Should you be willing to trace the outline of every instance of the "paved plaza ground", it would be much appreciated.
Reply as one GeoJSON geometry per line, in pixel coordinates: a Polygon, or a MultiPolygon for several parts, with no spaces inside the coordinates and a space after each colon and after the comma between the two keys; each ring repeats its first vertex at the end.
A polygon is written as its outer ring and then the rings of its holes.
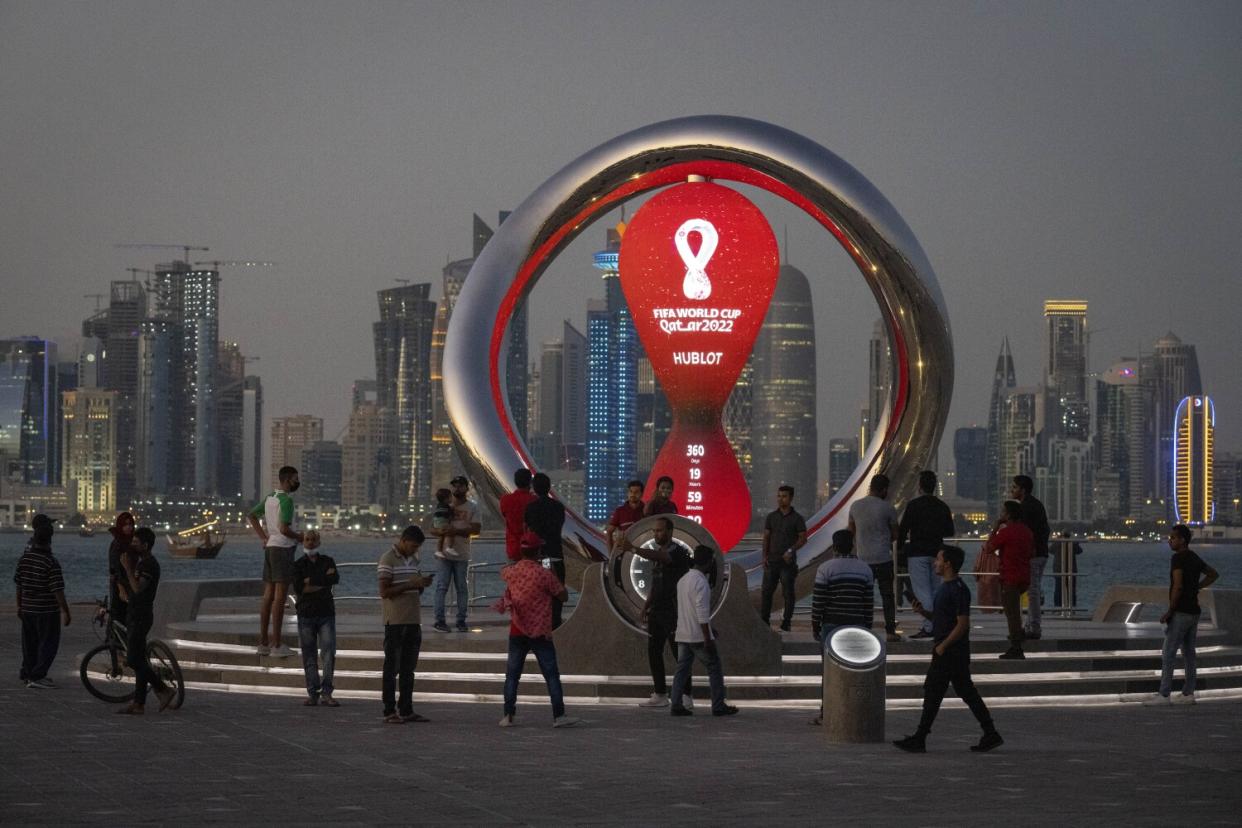
{"type": "MultiPolygon", "coordinates": [[[[180,711],[127,718],[87,694],[77,679],[77,657],[94,641],[87,607],[78,607],[52,674],[60,690],[32,691],[18,685],[18,624],[10,606],[0,617],[0,824],[265,823],[574,824],[617,825],[831,823],[928,825],[1238,824],[1242,773],[1242,702],[1217,702],[1182,708],[1109,707],[999,710],[996,719],[1007,744],[989,755],[968,753],[979,732],[967,711],[943,710],[925,756],[906,755],[887,744],[827,747],[805,711],[746,708],[736,717],[673,719],[664,711],[595,705],[570,708],[588,721],[580,728],[553,731],[547,699],[519,707],[519,727],[501,731],[497,704],[425,703],[416,706],[430,724],[384,725],[376,701],[344,700],[340,709],[306,708],[288,697],[236,695],[190,690],[180,711]]],[[[889,712],[889,739],[913,731],[917,712],[889,712]]]]}

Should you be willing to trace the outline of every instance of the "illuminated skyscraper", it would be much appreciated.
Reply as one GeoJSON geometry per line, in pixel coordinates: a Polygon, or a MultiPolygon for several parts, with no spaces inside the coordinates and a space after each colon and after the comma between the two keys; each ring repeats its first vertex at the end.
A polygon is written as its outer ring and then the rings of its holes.
{"type": "Polygon", "coordinates": [[[831,438],[829,442],[829,470],[827,495],[832,498],[844,485],[859,463],[859,442],[857,437],[849,438],[831,438]]]}
{"type": "Polygon", "coordinates": [[[302,449],[299,462],[295,464],[299,469],[299,476],[302,483],[302,498],[304,502],[322,505],[342,505],[342,446],[335,441],[320,440],[311,443],[302,449]]]}
{"type": "Polygon", "coordinates": [[[1006,336],[997,359],[990,399],[986,455],[985,495],[982,499],[986,502],[989,516],[995,516],[1003,499],[1007,494],[1007,482],[1003,468],[1001,423],[1007,396],[1016,386],[1016,377],[1012,355],[1006,336]]]}
{"type": "Polygon", "coordinates": [[[1201,525],[1213,522],[1215,518],[1214,477],[1214,433],[1215,419],[1214,406],[1210,396],[1194,395],[1182,399],[1176,411],[1173,456],[1175,518],[1177,522],[1192,525],[1201,525]]]}
{"type": "Polygon", "coordinates": [[[593,264],[601,273],[605,295],[603,300],[590,300],[587,312],[587,396],[585,474],[585,518],[601,524],[625,497],[625,483],[636,474],[636,395],[638,343],[634,326],[620,285],[618,259],[624,224],[607,230],[605,249],[594,254],[593,264]]]}
{"type": "Polygon", "coordinates": [[[261,380],[258,376],[251,375],[245,377],[243,387],[242,415],[242,495],[244,502],[256,502],[263,493],[262,455],[263,451],[263,400],[261,380]]]}
{"type": "Polygon", "coordinates": [[[87,387],[97,387],[117,391],[112,414],[116,418],[117,444],[115,495],[118,503],[126,506],[137,489],[137,476],[140,367],[140,354],[142,326],[147,310],[146,292],[141,282],[132,279],[111,282],[108,307],[97,312],[82,324],[83,338],[93,346],[87,354],[87,387]]]}
{"type": "Polygon", "coordinates": [[[79,389],[64,393],[62,431],[65,448],[63,471],[64,482],[74,493],[76,509],[92,521],[105,521],[114,518],[117,503],[116,496],[117,419],[114,410],[118,395],[115,391],[100,389],[79,389]]]}
{"type": "Polygon", "coordinates": [[[795,505],[807,511],[815,503],[817,491],[816,362],[814,321],[810,286],[805,274],[788,264],[781,266],[776,288],[755,346],[752,403],[753,482],[751,487],[753,518],[758,521],[772,509],[778,486],[788,484],[795,488],[795,505]]]}
{"type": "Polygon", "coordinates": [[[55,485],[61,481],[61,436],[59,423],[54,419],[59,407],[57,344],[38,337],[18,337],[0,340],[0,472],[7,481],[41,485],[55,485]]]}
{"type": "Polygon", "coordinates": [[[378,291],[380,318],[373,326],[376,366],[377,400],[393,419],[392,434],[394,442],[392,449],[394,475],[392,491],[380,505],[393,508],[403,508],[426,502],[432,495],[432,407],[430,373],[430,353],[437,306],[430,298],[430,284],[419,283],[378,291]]]}
{"type": "Polygon", "coordinates": [[[892,383],[891,353],[882,318],[876,321],[868,345],[869,378],[868,395],[868,403],[862,423],[861,446],[863,450],[869,444],[885,412],[885,406],[892,383]]]}
{"type": "Polygon", "coordinates": [[[1095,440],[1095,464],[1093,487],[1093,516],[1100,519],[1139,518],[1143,511],[1143,500],[1152,492],[1152,463],[1150,451],[1150,387],[1140,382],[1138,360],[1124,357],[1105,372],[1096,383],[1095,440]]]}
{"type": "Polygon", "coordinates": [[[743,366],[738,378],[726,402],[722,415],[722,421],[726,435],[749,488],[753,478],[753,392],[754,358],[753,351],[743,366]]]}
{"type": "Polygon", "coordinates": [[[1151,388],[1152,422],[1153,441],[1149,448],[1152,453],[1154,469],[1154,489],[1150,499],[1167,505],[1160,518],[1173,513],[1173,449],[1177,409],[1183,398],[1203,394],[1195,346],[1185,344],[1171,332],[1155,342],[1153,353],[1140,358],[1140,381],[1151,388]]]}
{"type": "Polygon", "coordinates": [[[219,342],[216,417],[218,426],[216,468],[217,491],[223,498],[239,498],[242,493],[244,434],[245,358],[236,342],[223,342],[219,342]]]}
{"type": "Polygon", "coordinates": [[[1087,355],[1087,302],[1079,300],[1047,300],[1044,304],[1046,364],[1044,372],[1044,385],[1048,396],[1046,421],[1050,429],[1049,438],[1060,437],[1081,440],[1087,439],[1090,428],[1086,391],[1087,355]]]}

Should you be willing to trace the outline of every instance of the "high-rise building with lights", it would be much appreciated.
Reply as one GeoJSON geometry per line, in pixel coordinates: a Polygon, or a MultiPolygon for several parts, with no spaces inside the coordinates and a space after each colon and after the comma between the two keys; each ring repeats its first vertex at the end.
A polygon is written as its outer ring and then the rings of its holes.
{"type": "Polygon", "coordinates": [[[1017,385],[1013,358],[1007,336],[1003,341],[996,363],[990,400],[986,454],[985,502],[990,516],[995,516],[1003,499],[1007,494],[1007,482],[1003,458],[1001,421],[1006,407],[1006,397],[1017,385]]]}
{"type": "Polygon", "coordinates": [[[817,494],[818,437],[816,423],[816,363],[814,319],[810,286],[806,276],[798,269],[787,264],[781,266],[776,287],[755,346],[752,397],[753,482],[751,487],[753,520],[761,520],[772,508],[778,487],[784,483],[795,488],[795,503],[806,509],[814,504],[817,494]]]}
{"type": "Polygon", "coordinates": [[[860,446],[864,450],[871,441],[885,413],[885,406],[892,383],[892,371],[891,352],[883,320],[876,320],[868,345],[868,404],[861,425],[860,446]]]}
{"type": "Polygon", "coordinates": [[[285,466],[297,467],[301,461],[302,450],[323,439],[323,422],[321,418],[306,414],[292,416],[273,418],[271,428],[271,455],[270,476],[267,482],[268,487],[275,488],[279,483],[279,469],[285,466]]]}
{"type": "Polygon", "coordinates": [[[342,445],[341,464],[341,505],[348,508],[365,509],[382,503],[391,488],[390,480],[391,468],[387,452],[393,441],[389,432],[391,420],[376,402],[363,399],[353,406],[342,445]]]}
{"type": "Polygon", "coordinates": [[[956,498],[983,502],[988,499],[987,477],[988,429],[983,427],[971,426],[957,429],[954,434],[954,450],[956,498]]]}
{"type": "Polygon", "coordinates": [[[110,521],[116,512],[117,446],[117,421],[115,410],[118,392],[95,388],[64,392],[62,431],[64,448],[63,477],[66,485],[73,493],[76,510],[92,522],[110,521]]]}
{"type": "Polygon", "coordinates": [[[61,430],[56,416],[60,408],[57,344],[39,337],[27,336],[0,340],[0,474],[10,482],[49,486],[61,482],[61,430]]]}
{"type": "Polygon", "coordinates": [[[827,494],[830,498],[841,490],[859,463],[859,440],[856,436],[849,438],[830,438],[829,443],[829,468],[827,494]]]}
{"type": "Polygon", "coordinates": [[[419,283],[378,291],[380,318],[373,326],[376,367],[377,401],[392,419],[393,488],[381,503],[387,507],[400,509],[427,502],[432,492],[432,405],[430,373],[431,344],[437,306],[430,298],[430,284],[419,283]]]}
{"type": "Polygon", "coordinates": [[[304,502],[322,505],[342,505],[342,447],[339,442],[327,440],[319,440],[306,445],[300,453],[300,460],[296,465],[299,469],[299,475],[302,486],[302,498],[304,502]]]}
{"type": "Polygon", "coordinates": [[[593,266],[600,272],[604,287],[604,300],[590,300],[587,311],[587,397],[585,475],[585,518],[601,524],[610,516],[613,508],[625,498],[625,483],[636,474],[636,413],[638,340],[620,283],[618,266],[619,252],[624,224],[607,230],[605,248],[593,255],[593,266]]]}
{"type": "Polygon", "coordinates": [[[1088,334],[1087,329],[1088,302],[1080,300],[1047,300],[1044,304],[1045,342],[1045,356],[1044,385],[1047,396],[1046,423],[1051,432],[1046,436],[1082,440],[1088,439],[1090,427],[1086,388],[1088,334]]]}
{"type": "Polygon", "coordinates": [[[1151,410],[1153,441],[1150,447],[1154,469],[1154,487],[1150,499],[1165,506],[1159,517],[1171,516],[1173,512],[1173,453],[1177,411],[1181,401],[1187,397],[1200,396],[1203,392],[1195,346],[1184,343],[1171,332],[1156,341],[1152,353],[1140,358],[1140,381],[1151,388],[1151,410]]]}
{"type": "Polygon", "coordinates": [[[1095,461],[1093,485],[1093,517],[1106,520],[1140,518],[1143,513],[1143,501],[1152,493],[1153,469],[1150,448],[1152,441],[1150,413],[1150,386],[1140,383],[1138,359],[1122,358],[1102,374],[1096,384],[1094,445],[1095,461]]]}
{"type": "Polygon", "coordinates": [[[1181,400],[1175,414],[1172,465],[1173,469],[1175,518],[1180,524],[1197,525],[1212,523],[1215,518],[1214,440],[1215,414],[1212,398],[1201,395],[1192,395],[1181,400]]]}
{"type": "Polygon", "coordinates": [[[245,377],[243,385],[242,412],[242,495],[244,502],[256,502],[264,494],[262,458],[263,452],[263,397],[260,377],[251,375],[245,377]]]}

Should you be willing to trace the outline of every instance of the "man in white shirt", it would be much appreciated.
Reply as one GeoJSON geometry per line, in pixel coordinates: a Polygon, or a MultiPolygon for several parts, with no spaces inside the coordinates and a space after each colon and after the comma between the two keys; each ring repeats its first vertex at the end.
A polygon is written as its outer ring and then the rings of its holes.
{"type": "Polygon", "coordinates": [[[677,582],[677,625],[675,638],[678,644],[678,659],[673,685],[671,715],[676,716],[692,716],[693,712],[680,703],[687,686],[695,658],[702,662],[708,673],[711,695],[713,716],[726,716],[738,713],[738,708],[726,703],[724,682],[715,634],[710,625],[710,586],[706,574],[714,564],[715,551],[708,546],[700,545],[694,549],[693,568],[677,582]]]}
{"type": "Polygon", "coordinates": [[[848,528],[853,533],[858,558],[870,566],[881,595],[887,640],[891,642],[902,641],[896,627],[895,608],[893,543],[897,539],[899,525],[896,510],[886,499],[891,481],[884,474],[877,474],[871,479],[867,496],[850,504],[848,528]]]}

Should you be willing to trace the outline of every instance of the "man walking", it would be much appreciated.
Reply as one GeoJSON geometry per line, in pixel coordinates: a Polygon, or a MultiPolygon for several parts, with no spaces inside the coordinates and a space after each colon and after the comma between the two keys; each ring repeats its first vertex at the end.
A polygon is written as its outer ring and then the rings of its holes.
{"type": "Polygon", "coordinates": [[[931,663],[925,680],[922,715],[915,733],[892,743],[897,747],[908,752],[921,753],[926,751],[925,742],[937,715],[947,689],[950,685],[971,711],[983,730],[983,737],[970,750],[976,752],[987,752],[1004,743],[995,727],[989,711],[974,685],[970,671],[969,620],[971,598],[970,591],[958,575],[965,559],[964,551],[958,547],[946,546],[936,555],[934,569],[943,581],[935,594],[933,607],[930,612],[916,599],[912,605],[914,610],[932,621],[934,643],[931,663]]]}
{"type": "Polygon", "coordinates": [[[715,551],[708,546],[700,545],[694,549],[693,566],[677,583],[677,622],[675,635],[678,647],[677,665],[673,683],[673,701],[671,716],[693,716],[692,710],[679,701],[688,697],[691,669],[696,659],[702,663],[708,673],[713,716],[729,716],[739,712],[737,707],[727,704],[722,669],[714,631],[710,628],[710,587],[706,573],[714,566],[715,551]]]}
{"type": "MultiPolygon", "coordinates": [[[[898,548],[906,551],[911,589],[922,606],[931,606],[940,581],[934,570],[935,558],[945,539],[953,534],[954,526],[951,509],[934,494],[938,479],[934,471],[925,470],[920,473],[918,481],[920,495],[907,503],[899,525],[898,548]]],[[[925,619],[919,631],[910,638],[923,639],[932,638],[931,619],[925,619]]]]}
{"type": "MultiPolygon", "coordinates": [[[[678,583],[692,566],[690,557],[685,548],[673,540],[673,524],[667,517],[660,517],[652,529],[655,548],[634,547],[623,535],[621,541],[623,549],[652,562],[651,576],[642,616],[648,632],[647,652],[653,683],[653,692],[647,701],[640,703],[640,707],[662,707],[670,704],[663,652],[666,646],[671,649],[675,664],[680,655],[675,636],[678,620],[678,583]]],[[[688,675],[683,691],[684,698],[674,696],[673,703],[688,708],[693,708],[691,680],[688,675]]]]}
{"type": "Polygon", "coordinates": [[[554,728],[570,727],[581,723],[581,719],[566,715],[560,676],[552,636],[551,605],[554,600],[564,603],[568,596],[565,587],[553,573],[543,567],[539,561],[544,543],[541,537],[533,532],[526,532],[521,542],[522,559],[501,571],[506,585],[504,603],[511,615],[504,694],[504,710],[500,727],[512,727],[515,723],[517,690],[527,655],[533,651],[547,687],[552,707],[554,728]]]}
{"type": "MultiPolygon", "coordinates": [[[[566,571],[563,557],[562,532],[565,519],[565,507],[561,502],[552,498],[550,493],[551,485],[550,477],[543,473],[536,473],[531,482],[536,499],[527,505],[525,513],[525,524],[543,540],[543,555],[549,559],[553,573],[561,584],[565,584],[566,571]]],[[[554,599],[552,605],[552,625],[554,630],[562,625],[564,600],[554,599]]]]}
{"type": "Polygon", "coordinates": [[[426,537],[419,527],[411,525],[404,530],[397,544],[381,556],[377,569],[379,593],[382,600],[384,626],[384,658],[382,672],[382,697],[384,722],[392,724],[430,721],[412,710],[414,674],[421,645],[420,595],[432,581],[431,577],[422,575],[419,569],[419,550],[426,537]]]}
{"type": "Polygon", "coordinates": [[[502,496],[499,502],[499,509],[504,522],[505,532],[506,556],[512,563],[521,559],[521,540],[526,530],[525,517],[525,509],[537,497],[531,492],[532,472],[526,468],[519,468],[514,473],[514,490],[502,496]]]}
{"type": "Polygon", "coordinates": [[[782,586],[783,604],[783,616],[780,630],[790,632],[795,602],[795,582],[797,574],[797,550],[806,544],[807,530],[805,519],[791,507],[795,489],[789,485],[780,485],[777,494],[777,509],[769,513],[765,521],[762,547],[764,570],[762,589],[761,616],[765,625],[770,625],[770,616],[773,596],[778,583],[782,586]]]}
{"type": "Polygon", "coordinates": [[[14,577],[16,588],[16,608],[21,624],[22,660],[18,677],[30,689],[54,689],[58,686],[47,675],[60,647],[60,624],[68,627],[71,622],[70,610],[64,595],[64,582],[61,568],[51,549],[54,527],[50,517],[37,513],[31,522],[33,534],[18,562],[14,577]]]}
{"type": "Polygon", "coordinates": [[[1162,671],[1159,693],[1145,704],[1164,705],[1173,702],[1194,704],[1196,683],[1196,636],[1201,610],[1198,600],[1198,594],[1217,580],[1219,573],[1188,547],[1193,534],[1187,526],[1178,523],[1169,531],[1168,544],[1173,553],[1170,562],[1169,608],[1159,620],[1167,626],[1162,655],[1162,671]],[[1180,695],[1172,696],[1172,683],[1176,654],[1180,648],[1183,654],[1185,678],[1180,695]]]}
{"type": "Polygon", "coordinates": [[[999,576],[1001,587],[1001,602],[1008,628],[1009,649],[1000,655],[1001,659],[1025,659],[1022,645],[1024,634],[1021,618],[1021,595],[1028,590],[1031,571],[1029,563],[1032,556],[1034,537],[1030,527],[1021,520],[1022,508],[1018,501],[1011,500],[1004,503],[1001,516],[983,548],[984,554],[999,554],[999,576]]]}
{"type": "Polygon", "coordinates": [[[450,632],[446,620],[446,598],[450,579],[454,582],[456,589],[456,632],[468,632],[466,623],[469,603],[467,577],[470,558],[471,537],[481,532],[477,503],[466,498],[470,482],[463,476],[459,475],[450,482],[453,498],[453,519],[449,526],[440,530],[440,535],[448,540],[435,552],[438,568],[438,576],[433,605],[435,618],[434,629],[439,632],[450,632]]]}
{"type": "Polygon", "coordinates": [[[297,468],[285,466],[278,471],[278,487],[249,512],[249,522],[263,544],[264,552],[263,578],[264,588],[260,606],[260,633],[256,653],[261,656],[270,655],[283,658],[293,653],[282,641],[282,631],[285,601],[293,576],[292,570],[296,546],[303,541],[302,533],[294,529],[295,515],[294,503],[291,495],[301,486],[297,468]]]}
{"type": "Polygon", "coordinates": [[[330,556],[319,554],[321,540],[318,531],[307,531],[304,537],[304,556],[296,561],[294,566],[293,587],[297,599],[296,610],[303,665],[308,697],[304,704],[311,707],[320,704],[337,708],[340,704],[333,697],[333,683],[336,642],[335,610],[332,587],[340,581],[334,560],[330,556]],[[322,676],[319,670],[322,660],[322,676]]]}
{"type": "Polygon", "coordinates": [[[870,481],[868,495],[852,503],[849,512],[849,529],[854,537],[858,557],[870,566],[882,600],[887,641],[894,642],[902,640],[896,626],[895,611],[893,543],[897,537],[898,521],[895,509],[886,501],[890,484],[888,477],[883,474],[876,474],[870,481]]]}
{"type": "Polygon", "coordinates": [[[160,578],[160,565],[152,553],[155,540],[154,532],[149,527],[141,527],[134,532],[138,557],[127,555],[121,557],[126,588],[129,595],[126,651],[127,663],[135,674],[135,688],[133,702],[116,712],[125,715],[144,715],[148,689],[152,690],[160,700],[160,711],[166,709],[176,699],[176,691],[164,683],[151,667],[147,655],[147,639],[154,620],[153,608],[160,578]]]}
{"type": "MultiPolygon", "coordinates": [[[[821,656],[834,630],[841,626],[859,626],[871,630],[874,619],[874,577],[870,567],[853,555],[853,535],[847,530],[838,530],[832,535],[834,556],[817,568],[814,583],[812,614],[812,631],[814,639],[821,643],[821,656]]],[[[810,723],[817,726],[822,724],[822,710],[810,723]]]]}
{"type": "Polygon", "coordinates": [[[1042,606],[1042,577],[1048,561],[1050,530],[1046,509],[1042,503],[1032,495],[1033,481],[1028,475],[1018,475],[1013,478],[1010,494],[1011,498],[1021,504],[1021,519],[1030,529],[1033,534],[1033,549],[1030,565],[1028,596],[1028,619],[1024,633],[1026,639],[1037,639],[1041,638],[1042,606]]]}

